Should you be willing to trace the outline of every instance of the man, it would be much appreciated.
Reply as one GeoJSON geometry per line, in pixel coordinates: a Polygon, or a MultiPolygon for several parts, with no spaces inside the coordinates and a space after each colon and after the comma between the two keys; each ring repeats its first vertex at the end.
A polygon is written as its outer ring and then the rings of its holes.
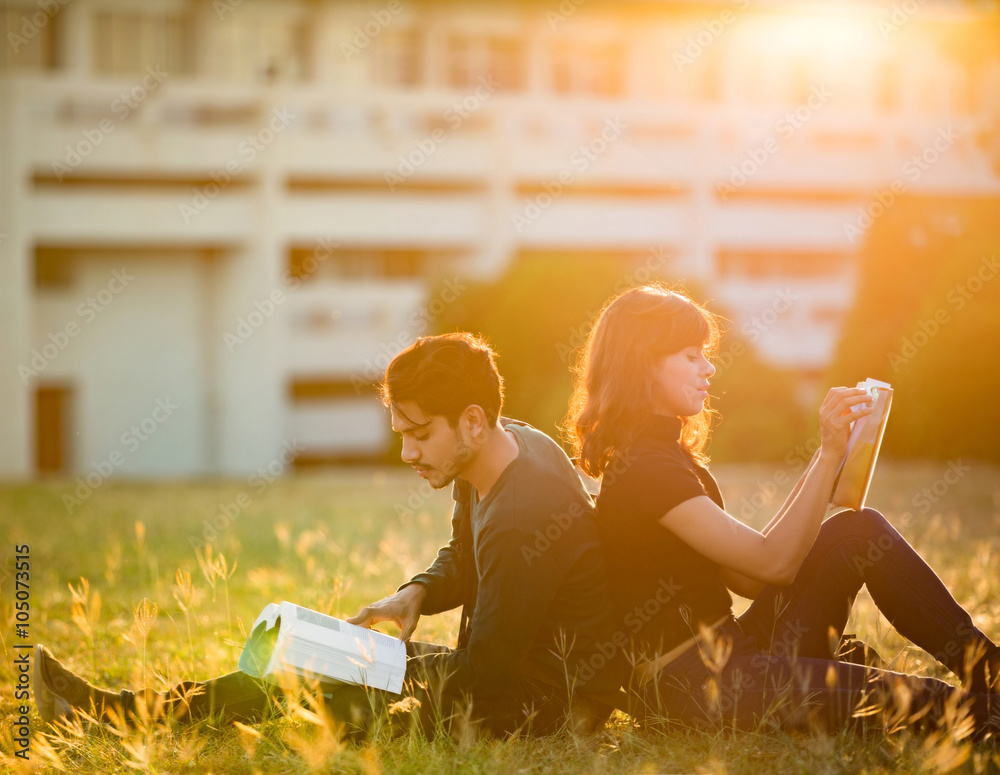
{"type": "MultiPolygon", "coordinates": [[[[404,704],[388,693],[352,686],[322,684],[328,712],[363,735],[376,718],[387,718],[396,728],[417,724],[429,735],[441,728],[457,731],[456,724],[499,734],[522,730],[543,734],[565,727],[587,732],[605,723],[621,682],[620,664],[608,652],[613,636],[612,611],[591,499],[565,454],[548,436],[524,424],[500,419],[503,386],[489,346],[467,333],[421,338],[389,363],[382,389],[383,403],[390,408],[393,429],[402,436],[402,458],[437,490],[453,483],[452,538],[425,572],[416,575],[394,594],[368,606],[348,622],[369,626],[382,621],[395,621],[407,643],[408,661],[404,695],[416,700],[404,704]],[[457,648],[409,642],[420,616],[460,607],[464,607],[457,648]]],[[[201,683],[187,682],[164,694],[102,691],[83,681],[40,646],[36,652],[36,702],[46,722],[82,709],[101,717],[134,713],[140,704],[194,717],[218,713],[229,720],[258,718],[269,707],[269,688],[239,672],[201,683]]]]}

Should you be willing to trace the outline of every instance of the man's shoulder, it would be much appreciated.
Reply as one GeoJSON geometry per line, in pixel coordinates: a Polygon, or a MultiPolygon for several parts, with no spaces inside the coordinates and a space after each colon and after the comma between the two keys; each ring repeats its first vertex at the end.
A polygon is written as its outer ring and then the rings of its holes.
{"type": "Polygon", "coordinates": [[[504,499],[513,512],[511,521],[521,526],[533,525],[540,519],[547,519],[552,513],[570,510],[584,514],[592,508],[593,502],[590,494],[582,482],[576,469],[564,451],[553,439],[543,432],[525,424],[507,428],[520,436],[525,450],[504,486],[509,497],[504,499]]]}
{"type": "Polygon", "coordinates": [[[572,462],[558,443],[546,433],[526,423],[505,425],[506,429],[517,435],[522,443],[523,450],[527,453],[520,462],[520,471],[527,476],[536,475],[564,479],[568,482],[575,482],[577,477],[572,462]]]}
{"type": "Polygon", "coordinates": [[[564,458],[568,459],[559,444],[546,433],[523,421],[502,417],[500,421],[504,429],[514,433],[525,442],[531,452],[537,453],[543,451],[555,455],[556,459],[564,458]]]}
{"type": "MultiPolygon", "coordinates": [[[[519,455],[509,471],[505,471],[497,486],[497,494],[512,489],[519,489],[525,483],[538,477],[550,480],[554,477],[565,478],[565,466],[572,468],[572,464],[559,445],[548,435],[525,422],[501,416],[499,421],[502,427],[516,436],[518,443],[519,455]],[[519,486],[511,488],[509,482],[517,481],[519,486]]],[[[454,500],[463,503],[471,502],[475,488],[467,481],[459,477],[453,481],[452,493],[454,500]]],[[[499,499],[495,495],[493,500],[499,499]]]]}

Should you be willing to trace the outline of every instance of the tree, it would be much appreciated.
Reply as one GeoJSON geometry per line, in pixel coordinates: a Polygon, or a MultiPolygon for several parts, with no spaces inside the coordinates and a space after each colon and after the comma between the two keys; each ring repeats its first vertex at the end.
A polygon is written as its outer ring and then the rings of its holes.
{"type": "Polygon", "coordinates": [[[504,415],[526,421],[556,438],[567,411],[573,383],[571,369],[599,311],[611,297],[634,285],[660,280],[670,283],[666,270],[670,263],[662,256],[539,253],[520,255],[496,281],[467,282],[468,288],[435,322],[436,333],[461,330],[484,335],[498,353],[498,367],[505,380],[504,415]]]}
{"type": "MultiPolygon", "coordinates": [[[[660,279],[666,286],[683,290],[696,301],[706,301],[706,292],[697,285],[671,276],[668,262],[641,257],[575,254],[523,255],[496,281],[468,282],[468,289],[444,311],[435,324],[437,332],[466,330],[484,335],[497,350],[506,388],[504,414],[524,420],[559,439],[573,385],[572,369],[599,312],[610,298],[631,287],[660,279]]],[[[747,460],[773,460],[783,458],[795,444],[805,442],[807,430],[794,396],[796,381],[794,375],[764,364],[755,354],[752,344],[727,336],[723,341],[724,364],[720,362],[713,395],[717,395],[725,420],[714,434],[710,450],[714,459],[747,460]]]]}
{"type": "Polygon", "coordinates": [[[714,462],[786,461],[797,447],[805,444],[818,421],[810,424],[808,415],[799,402],[797,392],[800,379],[796,372],[771,365],[761,359],[753,343],[729,331],[724,335],[720,344],[720,357],[714,362],[717,370],[711,381],[712,406],[722,415],[712,435],[708,452],[714,462]]]}
{"type": "Polygon", "coordinates": [[[974,458],[1000,461],[1000,446],[994,436],[1000,425],[1000,343],[1000,232],[996,226],[1000,203],[992,198],[951,199],[910,196],[898,200],[869,230],[860,255],[858,290],[854,307],[847,320],[838,353],[828,376],[836,383],[851,384],[868,376],[892,382],[894,389],[893,410],[882,446],[888,454],[899,457],[974,458]]]}

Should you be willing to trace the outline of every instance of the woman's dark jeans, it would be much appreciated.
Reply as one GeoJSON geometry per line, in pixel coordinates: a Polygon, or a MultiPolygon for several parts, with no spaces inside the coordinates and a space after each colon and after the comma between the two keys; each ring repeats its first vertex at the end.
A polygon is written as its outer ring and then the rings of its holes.
{"type": "Polygon", "coordinates": [[[641,694],[643,716],[663,718],[701,727],[729,723],[745,730],[773,722],[788,727],[838,729],[855,723],[929,730],[967,706],[979,736],[990,730],[1000,730],[1000,698],[987,693],[987,683],[1000,665],[997,646],[975,626],[938,577],[878,511],[865,509],[837,513],[825,523],[791,586],[767,586],[744,613],[718,628],[716,644],[691,650],[669,664],[641,694]],[[967,691],[958,690],[947,682],[837,661],[836,655],[854,600],[864,584],[876,604],[899,633],[934,656],[958,677],[967,691]]]}

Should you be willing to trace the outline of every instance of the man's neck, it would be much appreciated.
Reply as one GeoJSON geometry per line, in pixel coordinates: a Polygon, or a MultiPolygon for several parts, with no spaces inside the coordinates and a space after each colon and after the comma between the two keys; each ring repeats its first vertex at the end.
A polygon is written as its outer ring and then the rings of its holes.
{"type": "Polygon", "coordinates": [[[517,440],[511,432],[504,429],[499,424],[490,433],[484,445],[479,449],[474,461],[462,472],[461,477],[470,483],[476,490],[479,499],[485,498],[508,465],[518,457],[519,451],[517,440]]]}

